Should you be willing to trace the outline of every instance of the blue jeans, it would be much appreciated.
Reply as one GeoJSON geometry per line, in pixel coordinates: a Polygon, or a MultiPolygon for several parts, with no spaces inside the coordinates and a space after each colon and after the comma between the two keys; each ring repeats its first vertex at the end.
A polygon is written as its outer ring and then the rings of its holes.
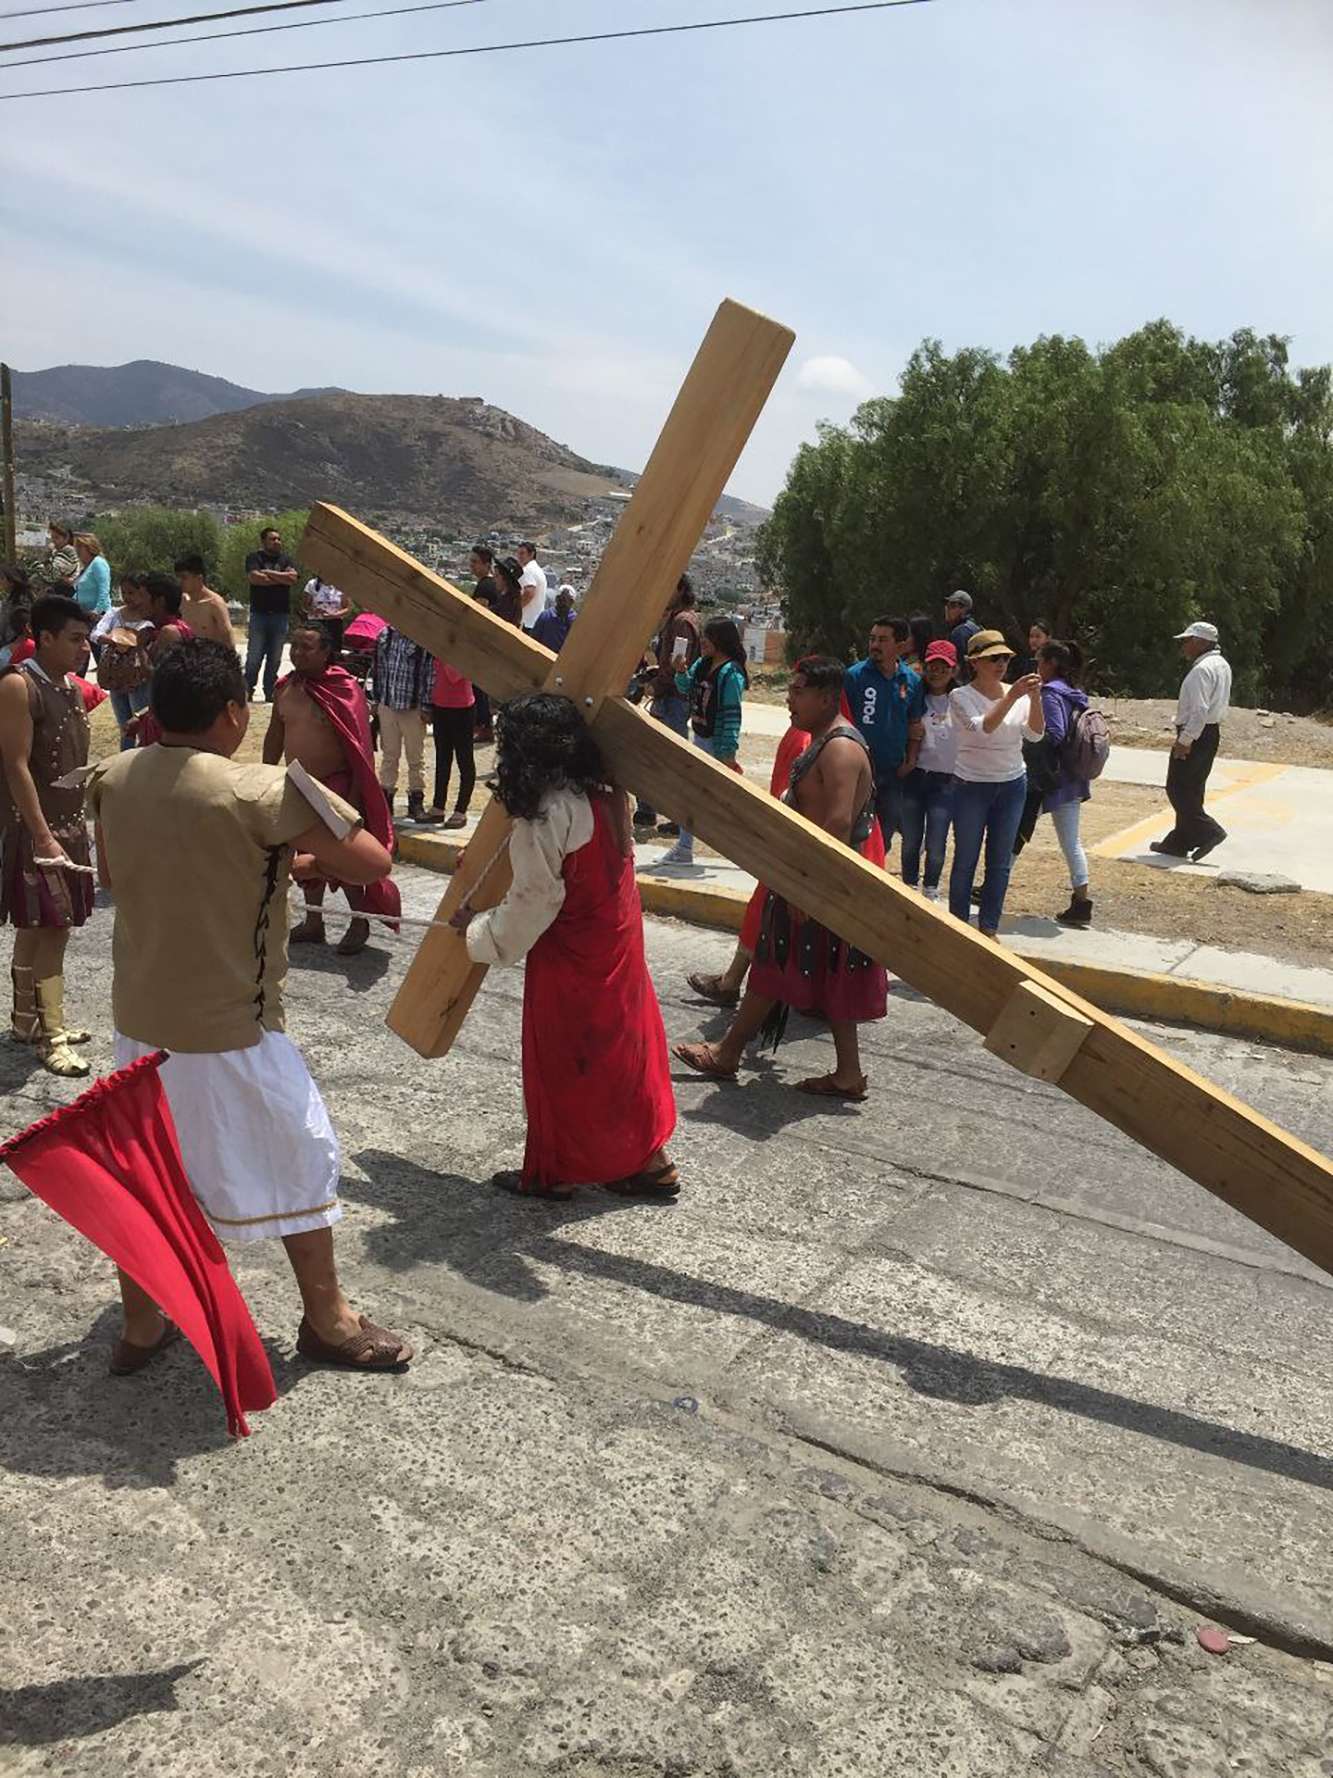
{"type": "MultiPolygon", "coordinates": [[[[675,849],[692,857],[694,841],[694,835],[683,827],[675,843],[675,849]]],[[[695,734],[691,737],[695,746],[711,756],[716,757],[713,738],[695,734]]]]}
{"type": "Polygon", "coordinates": [[[988,933],[998,930],[1012,863],[1014,845],[1026,800],[1026,775],[1001,782],[955,781],[953,799],[954,854],[949,887],[950,914],[967,923],[970,918],[971,895],[984,840],[985,850],[985,871],[978,925],[988,933]]]}
{"type": "MultiPolygon", "coordinates": [[[[663,696],[654,696],[649,705],[650,714],[682,737],[688,737],[688,722],[689,708],[687,699],[675,693],[663,696]]],[[[636,815],[645,820],[656,820],[656,810],[640,798],[636,803],[636,815]]]]}
{"type": "Polygon", "coordinates": [[[132,716],[148,709],[150,688],[148,683],[127,691],[112,690],[109,694],[113,714],[118,727],[122,731],[121,750],[131,750],[135,745],[134,739],[125,737],[123,731],[132,716]]]}
{"type": "Polygon", "coordinates": [[[950,774],[916,769],[902,782],[901,813],[902,848],[901,853],[902,880],[908,886],[917,887],[923,839],[925,843],[925,888],[937,889],[942,875],[947,839],[952,818],[954,777],[950,774]]]}
{"type": "Polygon", "coordinates": [[[262,665],[265,698],[272,702],[283,649],[287,638],[290,619],[288,613],[258,613],[251,611],[249,618],[245,676],[248,694],[253,698],[262,665]]]}
{"type": "Polygon", "coordinates": [[[876,768],[875,806],[885,847],[886,859],[896,834],[903,830],[903,788],[905,781],[897,776],[897,766],[876,768]]]}

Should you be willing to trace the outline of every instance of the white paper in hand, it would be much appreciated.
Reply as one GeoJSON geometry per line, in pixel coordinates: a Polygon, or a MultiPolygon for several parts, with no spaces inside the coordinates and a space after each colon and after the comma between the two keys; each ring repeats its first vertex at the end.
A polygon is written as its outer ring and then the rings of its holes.
{"type": "Polygon", "coordinates": [[[298,789],[324,824],[339,840],[344,839],[355,830],[356,824],[350,822],[338,812],[330,801],[324,789],[298,761],[293,760],[287,766],[287,777],[298,789]]]}

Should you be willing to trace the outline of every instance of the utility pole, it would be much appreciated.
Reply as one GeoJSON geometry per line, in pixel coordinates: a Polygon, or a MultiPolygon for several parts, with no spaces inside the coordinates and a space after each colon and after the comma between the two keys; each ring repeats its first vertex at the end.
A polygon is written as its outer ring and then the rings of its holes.
{"type": "Polygon", "coordinates": [[[13,443],[11,374],[7,363],[0,366],[0,448],[3,454],[3,514],[5,559],[12,562],[17,554],[16,538],[15,481],[13,443]]]}

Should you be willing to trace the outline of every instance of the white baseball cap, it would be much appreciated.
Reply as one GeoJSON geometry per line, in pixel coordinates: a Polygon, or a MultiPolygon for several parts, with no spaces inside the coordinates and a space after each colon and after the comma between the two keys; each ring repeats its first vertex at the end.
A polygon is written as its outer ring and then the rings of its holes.
{"type": "Polygon", "coordinates": [[[1204,621],[1197,621],[1192,623],[1183,631],[1174,637],[1175,640],[1194,639],[1202,640],[1216,644],[1219,640],[1219,631],[1214,624],[1204,621]]]}

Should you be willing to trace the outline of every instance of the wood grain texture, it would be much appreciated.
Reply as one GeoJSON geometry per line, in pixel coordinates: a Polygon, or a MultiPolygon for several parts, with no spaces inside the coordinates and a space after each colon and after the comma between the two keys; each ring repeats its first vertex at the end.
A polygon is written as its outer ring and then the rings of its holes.
{"type": "Polygon", "coordinates": [[[623,701],[606,702],[593,728],[621,781],[869,955],[983,1035],[991,1030],[1020,985],[1030,981],[1089,1020],[1092,1027],[1058,1082],[1062,1090],[1327,1271],[1333,1273],[1333,1168],[1325,1157],[1011,952],[901,885],[798,815],[623,701]]]}
{"type": "Polygon", "coordinates": [[[1022,981],[984,1039],[984,1048],[1020,1071],[1050,1084],[1057,1084],[1093,1026],[1089,1019],[1033,981],[1022,981]]]}
{"type": "Polygon", "coordinates": [[[732,301],[721,304],[687,375],[656,446],[606,550],[560,657],[560,675],[577,696],[599,699],[622,694],[726,486],[795,339],[791,330],[732,301]]]}

